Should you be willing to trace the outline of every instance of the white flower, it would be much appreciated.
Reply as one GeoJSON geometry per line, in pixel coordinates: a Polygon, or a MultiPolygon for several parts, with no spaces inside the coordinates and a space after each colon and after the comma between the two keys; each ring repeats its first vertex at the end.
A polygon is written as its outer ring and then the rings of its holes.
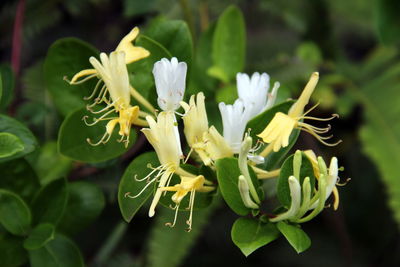
{"type": "Polygon", "coordinates": [[[180,101],[182,101],[185,89],[186,74],[187,70],[187,66],[185,62],[178,62],[177,58],[173,57],[170,61],[168,59],[164,58],[154,64],[153,71],[158,98],[158,104],[161,109],[165,111],[174,111],[180,107],[180,101]]]}
{"type": "Polygon", "coordinates": [[[270,79],[268,74],[264,73],[260,74],[256,71],[250,78],[247,74],[243,73],[238,73],[236,77],[237,83],[237,87],[239,98],[243,100],[246,107],[251,107],[251,113],[250,117],[252,118],[259,114],[274,104],[279,86],[278,82],[275,83],[271,93],[269,95],[268,93],[270,85],[270,79]]]}
{"type": "Polygon", "coordinates": [[[223,102],[219,103],[219,108],[221,113],[223,125],[223,134],[224,138],[231,148],[234,153],[239,153],[243,137],[247,122],[249,121],[252,109],[251,106],[245,106],[244,102],[240,99],[237,99],[233,105],[227,105],[223,102]]]}

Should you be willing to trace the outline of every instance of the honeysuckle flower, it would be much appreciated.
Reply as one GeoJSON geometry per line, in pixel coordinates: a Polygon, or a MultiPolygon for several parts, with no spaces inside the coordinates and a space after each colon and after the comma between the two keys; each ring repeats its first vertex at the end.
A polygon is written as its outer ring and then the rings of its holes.
{"type": "MultiPolygon", "coordinates": [[[[140,111],[138,106],[131,106],[130,101],[130,87],[127,69],[125,62],[125,52],[112,52],[109,57],[104,53],[100,53],[100,61],[93,57],[89,59],[90,62],[93,66],[99,78],[104,84],[99,94],[98,100],[91,105],[87,105],[87,109],[94,114],[102,114],[99,118],[95,118],[91,124],[87,122],[88,115],[83,118],[86,124],[90,126],[97,124],[100,121],[108,120],[109,121],[106,126],[106,131],[102,138],[97,143],[93,143],[88,138],[88,142],[93,145],[97,145],[108,142],[113,132],[116,125],[119,124],[119,134],[121,137],[120,142],[123,142],[128,145],[131,126],[133,124],[141,126],[147,126],[147,122],[140,118],[144,113],[140,111]],[[106,102],[106,106],[100,110],[96,111],[92,109],[94,105],[102,102],[106,102]],[[118,117],[108,117],[117,112],[118,117]]],[[[96,85],[96,88],[92,95],[93,96],[98,88],[96,85]]]]}
{"type": "Polygon", "coordinates": [[[175,225],[179,208],[182,200],[190,192],[189,206],[187,208],[190,212],[189,218],[186,222],[188,226],[187,231],[190,231],[192,227],[193,210],[196,192],[211,192],[216,188],[212,186],[205,185],[206,179],[201,175],[195,177],[187,176],[180,176],[181,182],[173,186],[159,187],[156,191],[162,192],[171,191],[176,193],[171,197],[172,201],[176,204],[174,208],[175,210],[174,222],[165,224],[171,227],[175,225]]]}
{"type": "Polygon", "coordinates": [[[179,108],[179,107],[184,95],[186,78],[187,66],[185,62],[178,62],[177,58],[174,57],[170,60],[164,58],[154,64],[153,71],[158,98],[157,100],[160,108],[165,111],[174,111],[179,108]]]}
{"type": "MultiPolygon", "coordinates": [[[[180,162],[180,152],[178,143],[175,135],[174,116],[172,112],[160,112],[157,118],[157,123],[151,116],[147,116],[146,119],[150,127],[141,129],[145,136],[156,152],[161,165],[153,170],[158,171],[156,176],[148,182],[146,186],[156,181],[159,181],[158,189],[169,186],[169,183],[173,174],[178,171],[180,162]]],[[[157,190],[155,194],[149,210],[149,218],[155,215],[155,208],[161,196],[162,190],[157,190]]],[[[147,176],[141,180],[147,179],[153,172],[147,176]]]]}
{"type": "MultiPolygon", "coordinates": [[[[126,65],[131,63],[147,57],[150,55],[149,51],[141,47],[134,46],[132,42],[135,40],[139,33],[139,27],[134,27],[120,42],[115,51],[118,52],[124,52],[124,61],[126,65]]],[[[98,73],[96,69],[86,69],[81,71],[74,75],[69,84],[79,84],[89,79],[96,77],[98,73]]]]}
{"type": "Polygon", "coordinates": [[[201,147],[199,145],[199,150],[203,149],[206,158],[202,158],[205,165],[211,165],[217,160],[221,158],[228,157],[233,157],[233,152],[231,148],[225,140],[220,134],[214,126],[211,126],[208,131],[203,134],[203,143],[201,147]]]}
{"type": "Polygon", "coordinates": [[[302,130],[309,133],[314,136],[317,140],[326,145],[331,146],[337,145],[340,141],[333,143],[328,143],[324,141],[332,137],[330,136],[325,137],[320,135],[326,133],[331,129],[329,125],[325,128],[319,128],[303,122],[303,120],[307,120],[328,121],[339,116],[335,113],[332,117],[323,119],[309,116],[306,115],[317,106],[313,107],[306,112],[304,112],[304,108],[308,103],[312,93],[315,88],[319,78],[319,73],[314,72],[299,98],[292,106],[287,114],[280,112],[276,113],[272,120],[262,132],[257,135],[270,145],[261,153],[264,157],[272,150],[276,153],[280,148],[288,146],[290,135],[295,128],[302,130]]]}
{"type": "Polygon", "coordinates": [[[274,86],[270,94],[268,93],[270,85],[270,78],[268,74],[264,73],[260,74],[256,71],[250,78],[247,74],[243,73],[238,73],[236,77],[238,94],[239,98],[243,100],[245,106],[251,108],[250,118],[252,118],[259,114],[273,105],[276,99],[277,93],[279,86],[279,82],[275,82],[274,86]]]}
{"type": "MultiPolygon", "coordinates": [[[[312,163],[314,175],[316,176],[318,183],[318,189],[311,188],[309,176],[304,178],[302,188],[299,181],[299,180],[302,157],[302,151],[296,151],[293,161],[293,175],[288,179],[291,198],[291,206],[287,211],[270,220],[273,222],[284,220],[289,220],[298,223],[302,223],[310,220],[320,213],[324,209],[326,200],[327,200],[334,190],[336,182],[338,178],[338,172],[339,170],[336,156],[332,158],[328,169],[322,157],[316,158],[314,153],[310,151],[303,152],[312,163]]],[[[338,198],[335,197],[335,203],[334,207],[336,210],[338,203],[338,198]]]]}
{"type": "MultiPolygon", "coordinates": [[[[316,157],[315,153],[311,150],[306,150],[308,151],[304,151],[305,154],[311,162],[313,167],[315,177],[318,179],[324,173],[328,172],[327,181],[327,187],[326,198],[327,200],[332,193],[334,197],[333,209],[337,210],[339,203],[339,194],[336,185],[339,179],[338,172],[339,170],[338,165],[338,161],[336,157],[332,157],[330,163],[329,168],[330,169],[326,170],[326,166],[324,162],[321,157],[316,157]]],[[[315,202],[314,206],[317,204],[315,202]]]]}
{"type": "Polygon", "coordinates": [[[219,111],[220,109],[223,125],[223,136],[226,141],[229,145],[234,153],[239,153],[240,149],[247,123],[250,119],[252,110],[251,106],[245,106],[243,100],[237,99],[233,105],[227,105],[223,102],[219,103],[219,111]]]}
{"type": "Polygon", "coordinates": [[[238,184],[239,192],[243,201],[244,205],[249,208],[254,209],[258,209],[259,207],[252,199],[250,195],[250,190],[249,185],[246,179],[243,175],[240,175],[238,179],[238,184]]]}

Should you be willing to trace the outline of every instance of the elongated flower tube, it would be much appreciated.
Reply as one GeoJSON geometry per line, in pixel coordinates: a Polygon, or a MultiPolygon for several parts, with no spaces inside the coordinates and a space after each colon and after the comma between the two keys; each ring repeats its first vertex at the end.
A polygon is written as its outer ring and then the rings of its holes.
{"type": "Polygon", "coordinates": [[[304,108],[308,103],[312,93],[314,90],[319,78],[319,73],[314,72],[299,98],[292,106],[287,114],[280,112],[276,113],[272,120],[262,132],[257,135],[270,145],[260,154],[265,156],[272,150],[275,152],[279,151],[282,147],[287,147],[289,143],[289,139],[290,135],[295,128],[297,128],[309,133],[322,143],[328,146],[334,146],[341,142],[341,141],[334,143],[327,143],[326,140],[333,136],[321,136],[321,134],[327,133],[330,129],[329,125],[325,128],[318,128],[302,121],[305,120],[328,121],[339,116],[337,114],[333,114],[331,118],[317,118],[306,115],[317,106],[313,107],[306,112],[304,112],[304,108]]]}
{"type": "Polygon", "coordinates": [[[158,98],[157,100],[160,108],[165,111],[174,111],[179,108],[179,107],[184,95],[186,78],[187,66],[185,62],[178,62],[177,58],[173,57],[170,61],[168,59],[164,58],[154,64],[153,71],[158,98]]]}
{"type": "Polygon", "coordinates": [[[182,200],[189,192],[190,194],[189,206],[187,208],[190,212],[189,218],[186,222],[188,226],[187,231],[190,231],[192,227],[193,210],[196,192],[209,192],[213,191],[216,187],[204,185],[206,181],[204,176],[200,175],[195,177],[185,176],[180,176],[181,182],[173,186],[161,187],[157,188],[160,192],[164,192],[168,191],[172,192],[176,192],[172,197],[172,201],[176,204],[174,208],[175,210],[175,214],[173,223],[167,223],[168,226],[173,227],[175,225],[179,208],[182,200]]]}
{"type": "Polygon", "coordinates": [[[202,158],[205,165],[211,165],[217,160],[221,158],[228,157],[233,157],[233,152],[231,148],[223,137],[219,133],[214,126],[211,126],[208,131],[209,132],[204,133],[203,138],[204,143],[202,148],[204,149],[205,153],[205,158],[202,158]]]}
{"type": "Polygon", "coordinates": [[[93,104],[86,107],[92,114],[101,114],[100,118],[95,118],[92,123],[87,122],[87,115],[83,119],[88,126],[96,125],[100,121],[109,120],[106,126],[106,131],[102,138],[97,143],[93,143],[88,138],[88,142],[93,145],[97,145],[108,142],[113,132],[116,125],[119,124],[119,134],[121,137],[120,142],[124,142],[126,146],[128,145],[131,126],[133,124],[141,126],[147,126],[147,122],[140,118],[144,114],[139,110],[139,106],[130,106],[130,90],[129,79],[127,69],[125,62],[125,56],[124,52],[112,52],[109,57],[104,53],[100,53],[100,61],[93,57],[92,56],[89,60],[95,69],[99,78],[104,84],[99,95],[99,100],[95,101],[94,104],[98,104],[103,102],[107,105],[100,110],[93,110],[93,104]],[[117,118],[111,115],[117,113],[117,118]]]}
{"type": "Polygon", "coordinates": [[[291,199],[291,204],[289,209],[285,212],[276,216],[276,217],[270,219],[271,222],[275,222],[284,220],[289,219],[295,216],[299,210],[300,209],[301,199],[301,189],[300,184],[297,178],[291,175],[288,179],[289,186],[291,199]]]}
{"type": "MultiPolygon", "coordinates": [[[[313,151],[309,150],[303,151],[310,160],[313,166],[314,174],[318,180],[322,174],[327,174],[327,183],[326,198],[327,200],[332,193],[334,197],[333,207],[336,211],[339,204],[339,193],[336,185],[339,179],[338,172],[339,170],[338,165],[338,161],[336,157],[332,157],[330,162],[329,169],[326,169],[326,165],[321,156],[317,158],[313,151]]],[[[317,203],[314,203],[313,207],[315,207],[317,203]]]]}
{"type": "MultiPolygon", "coordinates": [[[[148,182],[147,187],[151,182],[159,181],[158,189],[169,186],[169,183],[172,176],[179,168],[180,158],[180,153],[174,128],[174,115],[170,112],[161,112],[157,118],[157,123],[151,116],[147,116],[146,119],[149,125],[149,128],[144,128],[141,130],[144,134],[149,142],[153,147],[156,152],[161,165],[155,169],[159,172],[153,179],[148,182]]],[[[155,208],[161,196],[162,190],[157,190],[155,194],[149,210],[149,218],[155,215],[155,208]]]]}
{"type": "Polygon", "coordinates": [[[243,136],[246,128],[247,122],[250,121],[252,108],[244,105],[243,100],[239,99],[232,105],[227,105],[224,103],[219,103],[219,107],[221,114],[223,125],[223,134],[224,138],[231,148],[234,153],[239,153],[241,144],[243,140],[243,136]]]}
{"type": "Polygon", "coordinates": [[[273,89],[269,94],[270,78],[268,74],[264,73],[260,74],[256,72],[252,74],[251,79],[248,74],[242,73],[238,73],[236,77],[238,94],[239,98],[243,100],[245,106],[251,109],[250,118],[252,118],[259,114],[273,105],[276,99],[277,93],[279,86],[278,82],[275,83],[273,89]]]}

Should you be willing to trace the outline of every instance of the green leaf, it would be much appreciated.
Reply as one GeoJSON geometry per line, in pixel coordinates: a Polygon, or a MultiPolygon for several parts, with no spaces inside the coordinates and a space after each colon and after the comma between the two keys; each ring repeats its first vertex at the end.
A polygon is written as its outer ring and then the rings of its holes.
{"type": "Polygon", "coordinates": [[[11,102],[13,98],[13,93],[15,81],[12,69],[11,68],[8,64],[1,64],[0,66],[1,84],[0,109],[5,109],[11,102]]]}
{"type": "Polygon", "coordinates": [[[153,67],[155,62],[159,61],[162,58],[170,58],[172,57],[169,51],[162,45],[158,42],[142,34],[136,39],[136,46],[142,47],[146,49],[150,52],[150,56],[144,59],[137,61],[133,63],[128,66],[129,73],[134,73],[130,77],[132,86],[145,98],[149,100],[153,105],[156,105],[156,92],[154,88],[154,80],[152,72],[153,67]]]}
{"type": "Polygon", "coordinates": [[[0,158],[0,162],[2,162],[21,157],[26,155],[32,152],[36,147],[38,145],[36,139],[29,129],[22,124],[18,121],[14,119],[4,115],[0,115],[0,132],[4,132],[12,134],[19,138],[23,143],[25,149],[21,150],[6,158],[0,158]]]}
{"type": "Polygon", "coordinates": [[[379,36],[383,43],[387,45],[395,45],[400,43],[400,19],[397,12],[400,8],[400,2],[395,0],[375,0],[376,7],[375,16],[375,23],[376,23],[379,36]]]}
{"type": "Polygon", "coordinates": [[[5,229],[11,233],[15,235],[26,235],[30,228],[32,218],[31,217],[31,212],[29,208],[25,202],[17,195],[8,190],[0,189],[0,222],[5,229]]]}
{"type": "Polygon", "coordinates": [[[125,171],[125,172],[119,184],[118,197],[119,206],[123,217],[125,221],[130,222],[136,213],[139,209],[153,193],[154,189],[154,185],[149,185],[138,197],[134,198],[127,197],[126,195],[128,192],[130,196],[135,196],[141,192],[147,184],[146,180],[140,182],[135,180],[134,178],[141,179],[147,176],[152,170],[146,166],[150,163],[153,168],[159,166],[158,158],[155,152],[149,152],[141,155],[134,159],[125,171]]]}
{"type": "Polygon", "coordinates": [[[376,78],[365,82],[360,89],[354,87],[352,92],[356,98],[360,101],[364,109],[365,123],[361,129],[360,136],[364,151],[373,161],[381,174],[382,181],[386,184],[386,190],[388,197],[388,203],[394,214],[394,217],[400,226],[400,181],[398,178],[398,166],[400,166],[400,159],[399,155],[400,147],[400,125],[398,121],[400,114],[400,109],[397,107],[400,102],[400,96],[398,93],[400,89],[400,85],[397,80],[400,74],[400,64],[396,63],[395,65],[385,68],[382,73],[375,74],[376,78]],[[380,91],[376,88],[382,88],[380,91]]]}
{"type": "Polygon", "coordinates": [[[164,224],[173,221],[174,212],[168,209],[159,209],[155,217],[155,222],[148,238],[147,262],[149,267],[156,267],[160,266],[167,267],[173,267],[182,265],[182,261],[186,255],[190,252],[197,239],[206,225],[210,223],[210,219],[215,209],[219,207],[221,203],[220,199],[213,202],[209,208],[193,212],[193,217],[192,230],[188,233],[184,232],[187,227],[186,221],[189,215],[188,212],[179,212],[176,224],[172,229],[164,224]]]}
{"type": "Polygon", "coordinates": [[[27,260],[28,256],[26,251],[23,247],[23,238],[21,237],[14,236],[10,234],[0,234],[0,257],[1,261],[0,262],[1,266],[11,267],[16,266],[20,266],[24,264],[27,260]]]}
{"type": "Polygon", "coordinates": [[[87,227],[97,219],[105,205],[105,201],[103,193],[97,185],[82,181],[70,183],[68,186],[68,200],[64,215],[60,221],[58,226],[58,230],[64,233],[71,234],[75,234],[87,227]]]}
{"type": "MultiPolygon", "coordinates": [[[[294,155],[292,155],[286,159],[281,168],[280,174],[277,185],[277,194],[278,198],[282,205],[288,208],[291,204],[290,188],[289,187],[288,179],[293,173],[293,161],[294,155]]],[[[305,178],[308,177],[310,178],[310,185],[313,189],[315,185],[315,177],[312,164],[306,155],[302,152],[302,162],[300,170],[300,177],[295,177],[300,179],[300,184],[302,185],[305,178]]]]}
{"type": "Polygon", "coordinates": [[[58,110],[65,116],[86,104],[83,98],[90,95],[94,88],[96,83],[96,79],[91,80],[79,85],[70,85],[63,77],[67,77],[70,81],[74,75],[80,71],[86,69],[94,69],[89,62],[89,57],[97,57],[100,53],[93,47],[87,43],[75,38],[64,38],[59,40],[58,40],[49,48],[44,65],[44,76],[47,87],[51,95],[58,110]]]}
{"type": "Polygon", "coordinates": [[[53,225],[51,224],[46,223],[44,224],[40,224],[35,227],[31,232],[28,237],[24,242],[24,248],[28,250],[32,250],[41,248],[49,242],[54,239],[55,229],[53,225]]]}
{"type": "Polygon", "coordinates": [[[38,179],[34,171],[28,162],[24,159],[18,159],[10,161],[4,163],[0,163],[0,188],[9,190],[17,194],[25,200],[25,201],[30,202],[34,195],[39,190],[40,186],[38,179]]]}
{"type": "Polygon", "coordinates": [[[0,134],[0,158],[4,158],[12,156],[19,152],[23,151],[24,149],[24,145],[20,139],[16,136],[13,134],[2,132],[0,134]]]}
{"type": "MultiPolygon", "coordinates": [[[[238,160],[235,158],[225,158],[217,160],[216,164],[217,176],[219,188],[224,199],[230,208],[236,213],[243,216],[247,215],[251,210],[245,206],[242,200],[238,187],[238,178],[241,174],[240,170],[238,166],[238,160]]],[[[251,168],[249,166],[249,173],[250,171],[252,181],[254,185],[258,192],[260,199],[263,199],[264,196],[262,191],[259,186],[259,182],[251,168]]]]}
{"type": "Polygon", "coordinates": [[[277,227],[279,230],[285,237],[290,244],[296,251],[298,253],[300,253],[308,249],[311,245],[311,241],[307,234],[300,228],[300,226],[291,225],[284,222],[277,222],[277,227]]]}
{"type": "Polygon", "coordinates": [[[68,115],[62,124],[60,128],[58,142],[58,147],[61,154],[74,160],[93,163],[100,162],[115,158],[121,155],[129,149],[136,142],[136,133],[134,128],[132,128],[128,148],[125,147],[124,143],[119,143],[118,126],[115,129],[109,141],[105,144],[101,144],[96,146],[90,145],[87,141],[88,137],[92,142],[96,142],[101,139],[105,132],[107,121],[101,121],[92,126],[88,126],[81,120],[85,116],[89,116],[90,119],[94,115],[85,109],[87,108],[82,108],[68,115]]]}
{"type": "Polygon", "coordinates": [[[32,267],[55,267],[53,266],[62,267],[77,267],[84,266],[83,258],[79,249],[70,239],[60,234],[55,234],[54,239],[47,243],[42,248],[34,250],[29,250],[29,255],[30,263],[32,267]]]}
{"type": "Polygon", "coordinates": [[[238,99],[238,95],[236,85],[230,84],[218,89],[215,96],[216,102],[223,102],[226,104],[234,104],[234,102],[238,99]]]}
{"type": "Polygon", "coordinates": [[[34,223],[51,223],[57,225],[63,215],[66,208],[68,197],[67,183],[64,178],[53,181],[41,189],[33,200],[32,207],[34,218],[34,223]]]}
{"type": "Polygon", "coordinates": [[[72,164],[71,160],[61,155],[58,151],[56,142],[49,142],[45,144],[40,148],[40,153],[34,165],[35,169],[37,173],[40,178],[40,182],[43,186],[47,184],[66,175],[71,168],[72,164]]]}
{"type": "Polygon", "coordinates": [[[240,218],[235,221],[232,227],[231,234],[232,241],[235,243],[246,257],[252,253],[259,248],[273,241],[279,237],[279,232],[274,224],[270,223],[264,223],[256,219],[244,218],[240,218]]]}
{"type": "Polygon", "coordinates": [[[193,45],[190,31],[185,21],[177,20],[168,20],[164,18],[159,18],[154,20],[153,20],[147,28],[145,34],[151,38],[158,42],[166,48],[172,55],[172,56],[177,57],[178,61],[182,61],[186,62],[189,66],[191,65],[193,50],[193,45]]]}
{"type": "MultiPolygon", "coordinates": [[[[248,122],[246,128],[251,129],[250,134],[254,141],[260,138],[256,135],[261,133],[267,126],[273,118],[277,112],[281,112],[286,114],[295,101],[293,100],[289,100],[274,106],[266,110],[252,119],[248,122]]],[[[267,157],[263,166],[267,170],[274,170],[290,150],[296,141],[299,135],[300,131],[295,129],[290,136],[289,140],[289,144],[286,148],[282,148],[277,152],[271,152],[269,156],[267,157]]]]}
{"type": "Polygon", "coordinates": [[[236,74],[244,69],[245,55],[245,42],[246,36],[245,29],[245,25],[242,13],[236,6],[229,6],[219,18],[217,24],[214,35],[212,51],[213,67],[209,70],[209,74],[225,82],[227,82],[235,78],[236,74]]]}

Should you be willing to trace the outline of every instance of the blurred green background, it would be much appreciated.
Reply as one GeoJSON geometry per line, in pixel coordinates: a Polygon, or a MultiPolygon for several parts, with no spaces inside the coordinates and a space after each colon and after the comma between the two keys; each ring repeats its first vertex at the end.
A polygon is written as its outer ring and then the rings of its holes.
{"type": "MultiPolygon", "coordinates": [[[[400,219],[400,175],[397,168],[400,164],[400,64],[399,60],[400,28],[400,2],[393,0],[297,0],[246,0],[238,1],[182,0],[178,1],[158,0],[135,1],[87,0],[29,0],[21,1],[3,0],[0,4],[0,57],[2,74],[10,70],[10,64],[14,71],[14,99],[4,112],[25,123],[38,138],[41,148],[29,160],[37,174],[50,180],[65,175],[69,182],[85,181],[100,187],[105,197],[104,209],[95,221],[70,235],[80,249],[87,266],[356,266],[400,266],[400,244],[398,223],[400,219]],[[58,155],[55,143],[63,117],[57,111],[46,89],[42,67],[48,49],[53,42],[62,37],[76,37],[90,43],[101,51],[112,51],[120,39],[136,24],[144,32],[147,25],[160,16],[187,21],[192,34],[197,64],[201,64],[202,56],[199,43],[206,38],[203,33],[214,24],[219,15],[231,4],[237,5],[243,13],[246,26],[246,50],[245,73],[267,72],[272,80],[281,82],[281,98],[297,96],[313,71],[319,71],[321,78],[312,101],[321,103],[317,112],[320,117],[338,113],[341,117],[332,123],[334,136],[344,142],[333,148],[326,148],[306,134],[301,134],[297,148],[314,150],[325,157],[338,156],[340,165],[346,167],[341,178],[353,178],[346,186],[339,188],[341,200],[339,210],[326,209],[319,217],[303,226],[313,242],[309,250],[299,255],[281,238],[245,258],[230,240],[230,228],[237,216],[224,204],[215,204],[212,211],[201,211],[195,214],[198,228],[188,234],[179,227],[171,230],[163,225],[170,219],[170,213],[161,211],[155,219],[148,219],[146,209],[142,209],[129,225],[123,222],[117,203],[118,184],[124,170],[131,160],[141,151],[150,150],[149,146],[140,135],[136,145],[122,158],[99,164],[84,164],[73,162],[58,155]],[[16,14],[22,15],[22,40],[16,40],[13,36],[16,14]]],[[[207,96],[218,101],[232,101],[232,82],[200,81],[192,76],[187,91],[205,90],[207,96]]],[[[22,163],[13,161],[0,165],[0,187],[6,187],[3,177],[22,163]]],[[[0,242],[0,249],[6,250],[2,244],[4,237],[0,242]]]]}

